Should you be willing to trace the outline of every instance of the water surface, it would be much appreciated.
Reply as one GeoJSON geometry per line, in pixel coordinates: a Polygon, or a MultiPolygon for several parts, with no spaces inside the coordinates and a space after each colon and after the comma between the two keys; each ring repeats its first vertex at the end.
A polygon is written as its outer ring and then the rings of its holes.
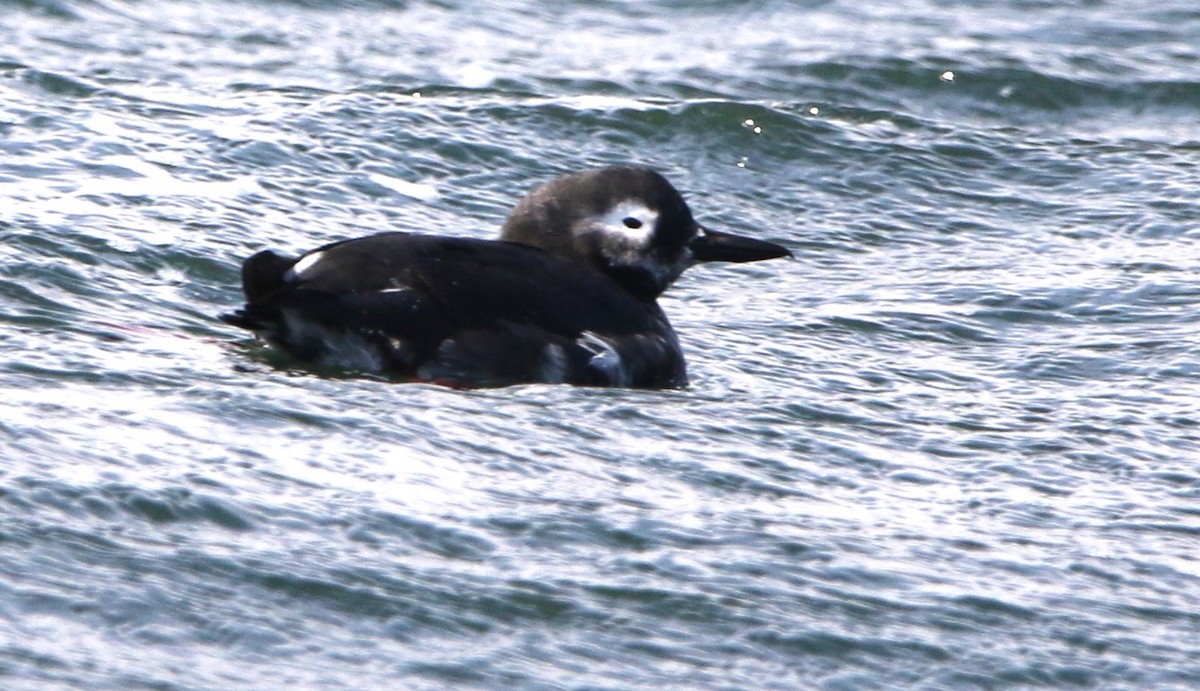
{"type": "Polygon", "coordinates": [[[1200,684],[1200,328],[1200,129],[1200,12],[1189,2],[565,2],[154,2],[3,0],[0,10],[0,522],[0,684],[7,688],[996,688],[1013,687],[1190,688],[1200,684]],[[663,300],[689,358],[692,385],[684,391],[622,391],[536,386],[466,392],[310,371],[282,361],[214,317],[240,303],[239,262],[265,246],[289,252],[383,229],[491,237],[522,192],[562,172],[619,162],[649,165],[669,176],[707,225],[788,245],[795,261],[694,269],[663,300]]]}

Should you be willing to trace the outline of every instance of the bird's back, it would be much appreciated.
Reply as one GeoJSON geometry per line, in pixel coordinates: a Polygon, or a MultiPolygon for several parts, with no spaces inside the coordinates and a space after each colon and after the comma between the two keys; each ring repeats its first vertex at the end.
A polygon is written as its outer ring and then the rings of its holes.
{"type": "Polygon", "coordinates": [[[515,243],[397,233],[386,233],[327,245],[293,260],[267,251],[252,256],[242,267],[247,303],[243,309],[224,317],[227,322],[252,330],[297,357],[336,366],[471,386],[535,382],[656,387],[685,385],[686,373],[677,338],[656,303],[640,300],[603,275],[578,262],[515,243]]]}

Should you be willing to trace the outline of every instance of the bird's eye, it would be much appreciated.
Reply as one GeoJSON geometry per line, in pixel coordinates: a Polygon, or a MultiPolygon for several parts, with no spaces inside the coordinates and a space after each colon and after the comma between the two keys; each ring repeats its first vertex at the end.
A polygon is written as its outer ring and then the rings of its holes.
{"type": "Polygon", "coordinates": [[[627,217],[622,220],[625,227],[632,229],[637,229],[643,226],[642,221],[634,217],[627,217]]]}

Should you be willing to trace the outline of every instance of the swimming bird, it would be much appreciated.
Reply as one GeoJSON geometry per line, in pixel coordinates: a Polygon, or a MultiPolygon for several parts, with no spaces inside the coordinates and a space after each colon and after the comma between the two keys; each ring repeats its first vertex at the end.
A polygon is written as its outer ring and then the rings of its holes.
{"type": "Polygon", "coordinates": [[[294,357],[317,364],[466,388],[532,383],[661,388],[686,386],[688,379],[680,342],[656,300],[687,267],[708,261],[745,262],[792,256],[788,250],[774,243],[715,231],[697,223],[682,196],[663,176],[647,168],[619,166],[568,174],[533,189],[509,214],[498,241],[390,231],[331,243],[290,259],[267,249],[248,258],[241,269],[246,306],[221,317],[226,323],[247,329],[294,357]]]}

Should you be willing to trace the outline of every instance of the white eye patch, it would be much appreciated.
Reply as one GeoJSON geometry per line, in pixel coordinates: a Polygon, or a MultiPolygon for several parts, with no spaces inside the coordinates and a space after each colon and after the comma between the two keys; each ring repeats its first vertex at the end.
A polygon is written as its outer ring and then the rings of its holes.
{"type": "Polygon", "coordinates": [[[622,235],[639,244],[645,244],[653,232],[659,216],[658,212],[650,209],[642,202],[629,200],[618,203],[598,219],[609,233],[622,235]]]}

